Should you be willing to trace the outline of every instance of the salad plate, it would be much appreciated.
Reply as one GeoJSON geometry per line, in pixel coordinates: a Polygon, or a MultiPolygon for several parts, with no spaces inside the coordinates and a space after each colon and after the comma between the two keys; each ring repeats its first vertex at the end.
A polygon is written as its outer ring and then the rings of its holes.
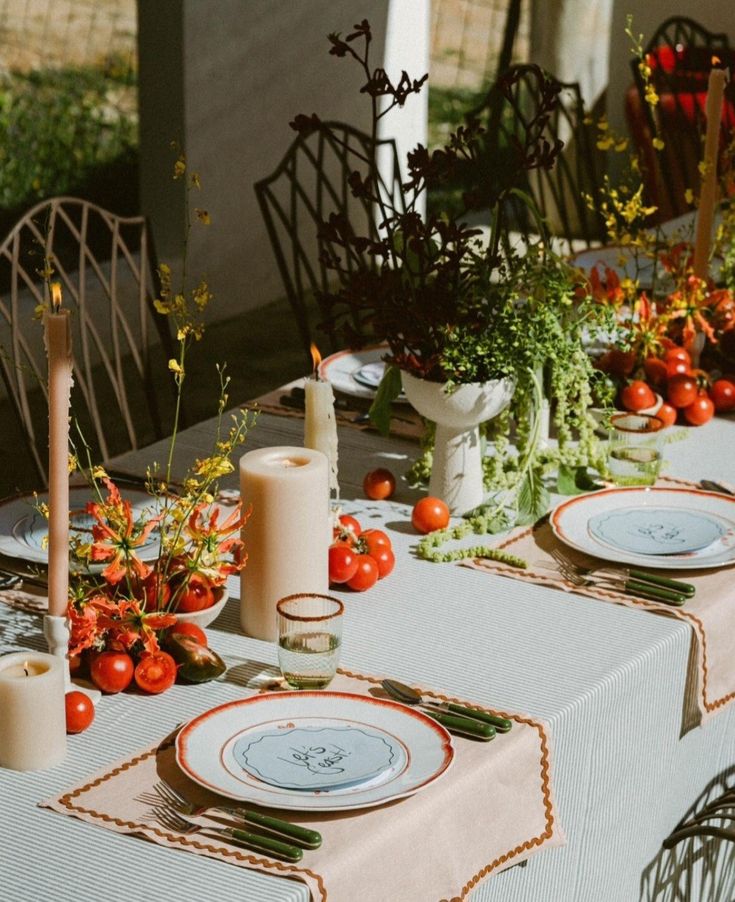
{"type": "MultiPolygon", "coordinates": [[[[383,358],[388,351],[387,344],[381,346],[354,351],[347,350],[338,352],[327,357],[319,364],[318,373],[320,378],[330,382],[335,390],[351,396],[370,400],[374,399],[385,369],[383,358]]],[[[402,392],[397,400],[405,403],[405,397],[402,392]]]]}
{"type": "MultiPolygon", "coordinates": [[[[0,504],[0,554],[32,563],[47,565],[48,561],[47,542],[48,522],[37,506],[48,502],[48,493],[38,493],[37,497],[32,494],[12,498],[0,504]]],[[[86,505],[93,497],[88,486],[72,487],[69,494],[70,508],[70,536],[90,534],[94,519],[86,511],[86,505]]],[[[154,514],[155,500],[144,491],[126,489],[122,497],[131,502],[133,518],[137,519],[143,515],[148,518],[154,514]]],[[[155,530],[145,543],[136,549],[136,555],[143,561],[155,560],[159,553],[159,541],[155,530]]]]}
{"type": "Polygon", "coordinates": [[[605,489],[588,495],[576,496],[558,505],[551,514],[550,524],[557,538],[565,544],[583,553],[619,564],[627,564],[650,569],[687,570],[719,568],[735,563],[735,498],[691,488],[628,487],[605,489]],[[673,540],[678,536],[683,540],[678,548],[673,540]]]}
{"type": "Polygon", "coordinates": [[[439,779],[452,764],[453,752],[450,735],[436,721],[421,712],[392,701],[347,693],[298,691],[258,695],[224,704],[200,715],[182,728],[177,737],[176,750],[178,766],[195,782],[225,797],[268,807],[306,811],[339,811],[366,808],[414,794],[439,779]]]}

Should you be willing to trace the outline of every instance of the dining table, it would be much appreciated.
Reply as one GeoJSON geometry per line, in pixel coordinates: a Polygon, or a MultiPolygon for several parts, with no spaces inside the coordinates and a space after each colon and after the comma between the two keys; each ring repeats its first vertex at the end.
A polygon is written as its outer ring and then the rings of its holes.
{"type": "MultiPolygon", "coordinates": [[[[343,512],[389,534],[397,558],[394,571],[368,591],[330,590],[345,606],[340,666],[348,671],[393,678],[412,685],[429,686],[449,696],[482,701],[501,711],[521,712],[546,727],[550,785],[559,842],[521,856],[509,856],[470,885],[457,885],[454,897],[491,902],[627,902],[665,898],[686,864],[692,885],[706,882],[718,868],[727,867],[726,853],[694,855],[688,864],[677,858],[681,850],[662,851],[662,841],[692,806],[720,792],[735,771],[735,693],[699,724],[686,715],[695,643],[692,627],[683,620],[465,566],[424,560],[415,553],[419,537],[411,524],[411,507],[426,489],[410,488],[403,476],[420,451],[417,441],[343,424],[339,428],[339,504],[343,512]],[[378,467],[390,469],[397,477],[396,493],[389,500],[369,501],[362,490],[365,473],[378,467]]],[[[157,697],[127,692],[102,698],[90,729],[69,739],[65,760],[50,770],[35,772],[0,771],[0,897],[7,902],[130,900],[177,900],[191,896],[247,902],[307,902],[309,888],[295,880],[163,846],[42,807],[42,803],[91,780],[94,775],[132,757],[205,710],[241,698],[254,676],[277,666],[276,644],[244,636],[240,625],[239,578],[229,578],[225,609],[208,629],[210,642],[229,668],[222,679],[198,685],[177,685],[157,697]]],[[[695,482],[707,477],[735,487],[735,419],[720,415],[699,429],[679,429],[664,449],[666,475],[695,482]]],[[[264,408],[249,431],[244,449],[303,445],[303,421],[295,412],[264,408]]],[[[499,757],[494,779],[472,790],[502,830],[511,828],[515,815],[512,799],[503,790],[507,735],[482,745],[482,755],[499,757]]],[[[44,648],[41,617],[32,611],[0,603],[0,652],[44,648]]],[[[323,895],[332,902],[380,901],[370,891],[377,872],[391,863],[370,851],[377,841],[366,818],[349,897],[323,895]]],[[[212,447],[215,419],[186,428],[178,437],[173,464],[175,478],[212,447]]],[[[166,441],[123,455],[112,462],[117,470],[141,475],[152,461],[165,459],[166,441]]],[[[412,854],[396,864],[410,877],[426,867],[431,828],[412,837],[412,854]]],[[[220,484],[238,490],[237,466],[220,484]]],[[[400,826],[404,801],[390,809],[400,826]]],[[[442,818],[459,816],[448,799],[442,818]]],[[[440,853],[451,858],[460,851],[448,844],[440,853]]],[[[289,567],[289,548],[283,548],[282,567],[289,567]]],[[[400,888],[394,895],[383,902],[403,902],[400,888]]],[[[459,542],[478,544],[475,535],[459,542]]]]}

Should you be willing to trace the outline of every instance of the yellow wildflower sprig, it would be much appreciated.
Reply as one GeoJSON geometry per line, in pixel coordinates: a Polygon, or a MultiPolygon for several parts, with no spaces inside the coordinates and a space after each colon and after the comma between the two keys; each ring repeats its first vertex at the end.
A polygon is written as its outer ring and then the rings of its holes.
{"type": "MultiPolygon", "coordinates": [[[[631,43],[631,52],[638,60],[637,66],[644,88],[644,100],[653,113],[658,104],[660,99],[652,79],[652,68],[647,58],[643,45],[643,33],[635,34],[632,29],[633,21],[633,14],[627,14],[625,32],[631,43]]],[[[656,125],[656,133],[652,139],[653,147],[658,151],[662,151],[665,147],[665,143],[661,137],[657,123],[656,125]]],[[[654,123],[657,117],[653,116],[654,123]]]]}

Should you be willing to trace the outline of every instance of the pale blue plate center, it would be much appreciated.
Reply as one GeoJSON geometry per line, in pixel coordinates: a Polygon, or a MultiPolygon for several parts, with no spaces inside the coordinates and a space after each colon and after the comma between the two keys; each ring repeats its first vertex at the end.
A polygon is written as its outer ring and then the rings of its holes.
{"type": "Polygon", "coordinates": [[[601,513],[591,518],[588,524],[588,530],[593,537],[606,544],[625,551],[648,555],[671,555],[688,553],[705,548],[723,536],[728,531],[728,525],[719,520],[692,510],[642,507],[618,510],[608,513],[601,513]]]}

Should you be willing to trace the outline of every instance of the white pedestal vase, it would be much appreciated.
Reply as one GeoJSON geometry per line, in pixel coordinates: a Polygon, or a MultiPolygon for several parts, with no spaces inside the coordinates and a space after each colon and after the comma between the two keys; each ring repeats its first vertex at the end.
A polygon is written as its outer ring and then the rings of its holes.
{"type": "Polygon", "coordinates": [[[453,390],[447,390],[444,384],[420,379],[402,370],[403,387],[407,398],[417,412],[437,424],[429,493],[445,501],[452,514],[460,515],[483,503],[484,493],[479,424],[494,417],[504,409],[511,400],[515,386],[510,379],[494,380],[484,383],[471,383],[459,385],[453,390]]]}

